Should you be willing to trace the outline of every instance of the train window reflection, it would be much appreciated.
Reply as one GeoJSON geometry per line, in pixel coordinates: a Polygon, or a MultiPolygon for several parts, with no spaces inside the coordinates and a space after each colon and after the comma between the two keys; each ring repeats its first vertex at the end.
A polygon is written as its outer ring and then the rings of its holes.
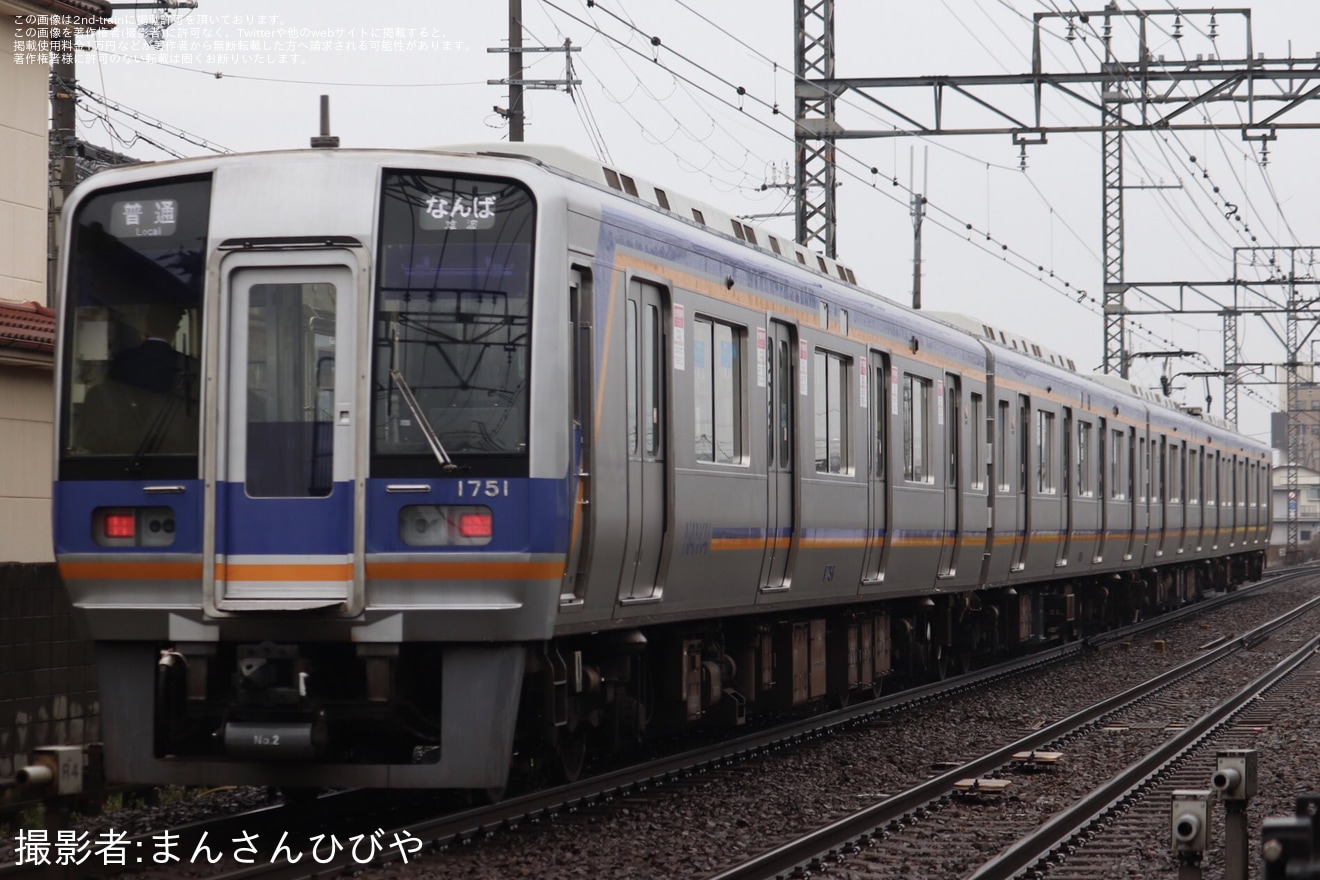
{"type": "Polygon", "coordinates": [[[424,172],[389,171],[384,174],[376,314],[373,335],[373,474],[401,475],[431,473],[437,465],[426,438],[390,377],[391,370],[399,369],[444,449],[467,467],[491,473],[525,472],[528,441],[528,370],[535,208],[530,192],[516,182],[424,172]]]}
{"type": "Polygon", "coordinates": [[[699,315],[693,322],[694,438],[694,445],[697,461],[727,464],[734,464],[743,462],[742,334],[744,330],[699,315]]]}
{"type": "Polygon", "coordinates": [[[934,482],[930,468],[931,380],[905,373],[903,385],[904,478],[912,482],[934,482]]]}
{"type": "Polygon", "coordinates": [[[72,235],[69,263],[63,400],[66,408],[61,424],[61,473],[68,479],[76,468],[80,478],[123,479],[126,468],[136,475],[196,477],[199,414],[201,315],[211,191],[210,177],[160,181],[98,192],[79,204],[71,217],[72,235]]]}
{"type": "Polygon", "coordinates": [[[815,461],[817,473],[851,473],[851,451],[849,443],[848,377],[852,374],[851,359],[818,349],[815,353],[815,461]]]}
{"type": "Polygon", "coordinates": [[[257,284],[249,289],[246,409],[247,434],[245,488],[249,497],[323,497],[332,493],[333,409],[335,363],[335,286],[327,283],[304,284],[257,284]]]}

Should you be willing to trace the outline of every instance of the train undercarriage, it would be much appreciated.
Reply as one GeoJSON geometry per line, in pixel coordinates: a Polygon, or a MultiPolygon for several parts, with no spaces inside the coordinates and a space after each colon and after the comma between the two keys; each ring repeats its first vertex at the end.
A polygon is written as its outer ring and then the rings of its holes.
{"type": "Polygon", "coordinates": [[[178,645],[159,651],[154,688],[152,747],[156,759],[263,763],[271,761],[344,766],[423,765],[444,760],[449,737],[462,728],[471,741],[485,744],[519,776],[540,782],[574,780],[591,753],[625,753],[652,739],[702,728],[733,728],[758,715],[803,711],[820,704],[842,705],[911,683],[940,678],[1044,645],[1081,639],[1261,577],[1265,557],[1258,551],[1231,557],[1093,577],[891,600],[824,609],[818,608],[575,635],[528,645],[470,649],[462,655],[441,644],[357,645],[333,642],[178,645]],[[505,738],[476,703],[505,706],[518,717],[505,738]],[[499,654],[508,675],[488,678],[488,659],[499,654]],[[521,693],[490,695],[491,687],[515,692],[521,679],[521,693]]]}

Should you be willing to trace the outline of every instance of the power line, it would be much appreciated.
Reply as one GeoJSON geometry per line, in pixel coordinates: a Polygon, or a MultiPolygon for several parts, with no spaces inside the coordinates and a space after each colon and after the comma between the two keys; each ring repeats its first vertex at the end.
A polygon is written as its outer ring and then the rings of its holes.
{"type": "Polygon", "coordinates": [[[400,82],[390,83],[368,82],[349,82],[318,80],[307,80],[273,77],[265,77],[233,73],[216,70],[209,70],[152,60],[148,57],[133,56],[107,50],[96,47],[97,52],[131,61],[136,61],[156,67],[162,67],[206,76],[217,80],[228,79],[272,83],[307,85],[342,88],[384,88],[393,89],[416,88],[446,88],[451,87],[487,85],[486,81],[426,82],[400,82]]]}
{"type": "Polygon", "coordinates": [[[233,153],[233,151],[198,135],[194,135],[179,127],[175,126],[97,94],[78,83],[76,89],[79,93],[103,106],[107,109],[129,117],[141,123],[157,129],[188,143],[219,154],[233,153]]]}
{"type": "MultiPolygon", "coordinates": [[[[1090,310],[1098,312],[1099,301],[1083,289],[1074,287],[1070,282],[1058,279],[1053,271],[1011,248],[987,231],[983,232],[973,224],[960,220],[952,213],[936,205],[929,205],[964,228],[960,231],[938,221],[933,221],[937,226],[962,238],[984,252],[997,257],[1011,267],[1077,304],[1091,303],[1090,310]],[[996,253],[982,242],[982,240],[999,245],[1000,251],[996,253]],[[1063,285],[1062,289],[1049,282],[1047,278],[1063,285]],[[1008,261],[1009,255],[1019,262],[1008,261]]],[[[716,95],[706,87],[669,68],[658,57],[647,57],[630,44],[606,32],[597,25],[577,16],[550,0],[542,0],[543,5],[548,6],[624,48],[656,64],[678,79],[683,81],[715,100],[745,115],[745,110],[716,95]]],[[[842,169],[845,173],[906,208],[907,203],[888,193],[848,169],[842,169]]],[[[735,88],[731,82],[672,49],[668,50],[723,84],[735,88]]],[[[1130,321],[1135,331],[1148,335],[1153,340],[1167,344],[1171,342],[1138,322],[1130,321]]],[[[752,116],[752,120],[781,137],[789,137],[764,121],[752,116]]],[[[742,93],[764,107],[770,107],[778,116],[778,110],[756,96],[747,94],[743,89],[742,93]]],[[[649,37],[651,45],[657,47],[663,44],[659,37],[649,37]]],[[[893,178],[891,184],[911,194],[910,190],[893,178]]],[[[861,160],[839,149],[845,157],[862,165],[861,160]]],[[[589,7],[598,8],[598,3],[588,0],[589,7]]],[[[877,169],[870,167],[872,174],[878,173],[877,169]]],[[[624,21],[614,14],[616,20],[624,21]]]]}

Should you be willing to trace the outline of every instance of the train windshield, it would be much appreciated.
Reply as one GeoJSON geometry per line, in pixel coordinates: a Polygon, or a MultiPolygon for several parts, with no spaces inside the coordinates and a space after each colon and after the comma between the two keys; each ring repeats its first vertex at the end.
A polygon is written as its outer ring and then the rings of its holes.
{"type": "Polygon", "coordinates": [[[209,177],[171,180],[99,192],[81,201],[73,217],[65,312],[60,316],[65,337],[60,437],[61,474],[64,478],[197,477],[201,313],[211,184],[209,177]]]}
{"type": "Polygon", "coordinates": [[[526,473],[528,433],[527,381],[535,210],[530,191],[513,181],[418,172],[388,171],[384,174],[376,310],[373,332],[373,475],[398,476],[434,473],[439,464],[426,435],[429,429],[449,456],[474,473],[526,473]]]}

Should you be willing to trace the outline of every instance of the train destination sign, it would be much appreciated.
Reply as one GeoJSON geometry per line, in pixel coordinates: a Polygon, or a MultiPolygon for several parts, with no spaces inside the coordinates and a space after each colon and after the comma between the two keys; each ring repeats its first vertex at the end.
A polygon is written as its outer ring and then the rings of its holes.
{"type": "Polygon", "coordinates": [[[441,192],[422,195],[419,211],[419,225],[424,230],[483,230],[494,227],[498,209],[499,193],[480,194],[472,193],[441,192]]]}
{"type": "Polygon", "coordinates": [[[179,218],[177,199],[133,199],[113,203],[110,214],[111,234],[119,238],[148,237],[163,237],[173,235],[176,230],[179,218]]]}

